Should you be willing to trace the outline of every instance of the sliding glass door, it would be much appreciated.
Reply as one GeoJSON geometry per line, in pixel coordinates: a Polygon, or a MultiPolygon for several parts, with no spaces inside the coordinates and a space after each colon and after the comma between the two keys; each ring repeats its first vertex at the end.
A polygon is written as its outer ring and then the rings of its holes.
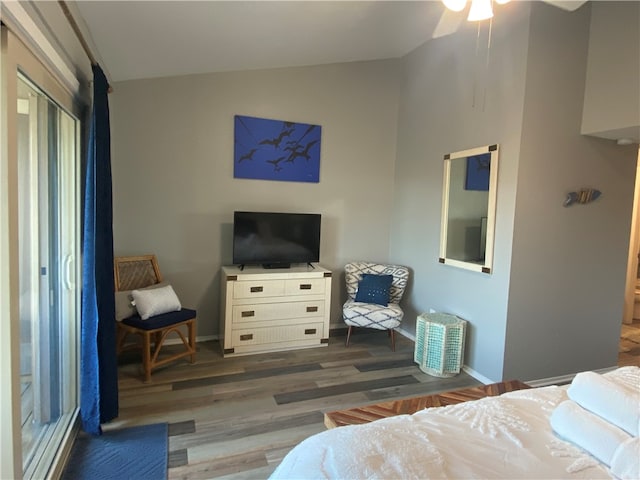
{"type": "Polygon", "coordinates": [[[46,447],[58,444],[77,405],[77,344],[79,319],[78,259],[79,232],[78,179],[78,121],[50,98],[24,75],[18,73],[17,94],[17,146],[18,190],[20,375],[23,470],[27,479],[33,476],[45,465],[49,464],[57,450],[46,447]]]}

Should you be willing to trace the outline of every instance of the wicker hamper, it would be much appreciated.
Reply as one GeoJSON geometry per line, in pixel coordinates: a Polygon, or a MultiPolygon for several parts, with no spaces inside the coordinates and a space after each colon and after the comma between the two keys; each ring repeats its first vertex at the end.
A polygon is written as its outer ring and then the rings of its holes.
{"type": "Polygon", "coordinates": [[[424,313],[417,317],[414,360],[422,371],[433,376],[442,377],[451,377],[456,375],[460,372],[463,362],[465,335],[467,322],[453,315],[441,313],[424,313]]]}

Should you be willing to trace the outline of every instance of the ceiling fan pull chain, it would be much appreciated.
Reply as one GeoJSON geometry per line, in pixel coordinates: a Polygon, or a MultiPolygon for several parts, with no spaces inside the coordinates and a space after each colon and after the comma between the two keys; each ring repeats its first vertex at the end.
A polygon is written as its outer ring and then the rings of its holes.
{"type": "Polygon", "coordinates": [[[489,27],[488,36],[486,57],[485,68],[483,98],[482,111],[485,112],[486,97],[486,93],[488,82],[490,58],[490,54],[492,31],[492,17],[489,20],[489,27]]]}
{"type": "Polygon", "coordinates": [[[474,66],[474,76],[473,89],[472,104],[472,108],[475,108],[476,100],[476,93],[478,82],[478,65],[480,38],[480,32],[481,22],[478,22],[477,36],[476,41],[475,57],[474,66]]]}

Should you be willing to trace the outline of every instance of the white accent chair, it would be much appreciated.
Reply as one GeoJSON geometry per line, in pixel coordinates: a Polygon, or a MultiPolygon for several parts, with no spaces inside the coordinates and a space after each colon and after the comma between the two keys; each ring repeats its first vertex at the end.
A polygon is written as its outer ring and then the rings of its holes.
{"type": "Polygon", "coordinates": [[[403,311],[399,304],[406,288],[409,276],[408,268],[403,266],[362,262],[354,262],[345,265],[345,279],[348,298],[343,307],[343,320],[348,327],[346,348],[349,344],[353,327],[363,327],[387,331],[391,339],[391,348],[395,352],[395,338],[394,329],[400,325],[403,317],[403,311]],[[358,286],[364,274],[383,275],[392,275],[392,281],[389,294],[388,306],[372,303],[359,302],[355,300],[358,292],[358,286]]]}

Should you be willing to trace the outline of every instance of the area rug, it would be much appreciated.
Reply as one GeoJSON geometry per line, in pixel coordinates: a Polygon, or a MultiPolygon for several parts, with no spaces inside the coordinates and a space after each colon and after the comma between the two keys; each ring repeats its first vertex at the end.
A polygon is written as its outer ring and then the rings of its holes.
{"type": "Polygon", "coordinates": [[[93,436],[85,434],[80,434],[72,448],[69,460],[62,476],[62,480],[109,480],[113,479],[160,480],[167,479],[168,436],[168,424],[160,423],[116,430],[106,431],[100,436],[93,436]]]}

